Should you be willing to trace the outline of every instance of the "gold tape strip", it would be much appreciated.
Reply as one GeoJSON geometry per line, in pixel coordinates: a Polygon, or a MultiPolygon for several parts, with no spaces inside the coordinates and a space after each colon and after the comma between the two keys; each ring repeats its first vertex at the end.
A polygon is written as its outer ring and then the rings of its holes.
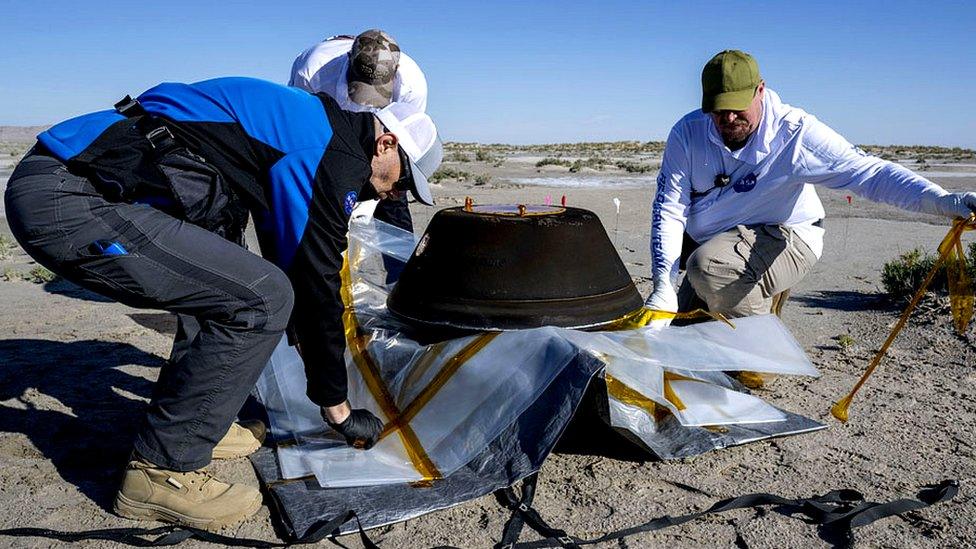
{"type": "Polygon", "coordinates": [[[690,381],[696,381],[689,378],[668,372],[664,372],[664,397],[675,406],[680,412],[687,408],[674,391],[670,382],[683,380],[690,381]]]}
{"type": "Polygon", "coordinates": [[[661,421],[669,412],[668,410],[627,385],[608,374],[605,374],[605,379],[610,396],[624,404],[636,407],[644,411],[657,422],[661,421]]]}
{"type": "Polygon", "coordinates": [[[455,355],[449,359],[431,381],[410,404],[406,406],[402,413],[388,424],[380,436],[381,439],[394,430],[404,428],[450,379],[460,368],[464,364],[490,343],[501,332],[488,332],[478,336],[455,355]]]}
{"type": "Polygon", "coordinates": [[[955,329],[958,335],[964,335],[974,315],[974,296],[971,279],[968,273],[968,265],[965,253],[962,245],[961,238],[957,238],[954,243],[954,257],[950,257],[950,262],[947,270],[948,286],[950,297],[951,312],[955,329]]]}
{"type": "MultiPolygon", "coordinates": [[[[609,374],[604,374],[609,394],[615,399],[626,404],[640,408],[646,412],[658,422],[670,412],[652,400],[609,374]]],[[[675,393],[670,383],[672,381],[699,381],[694,379],[664,371],[664,397],[680,411],[685,410],[686,406],[675,393]]]]}
{"type": "Polygon", "coordinates": [[[642,327],[655,320],[668,319],[690,319],[710,317],[714,320],[720,321],[728,325],[734,329],[735,325],[727,317],[720,313],[707,311],[700,308],[691,311],[681,312],[667,311],[655,309],[649,309],[645,307],[641,308],[626,314],[622,317],[608,324],[605,329],[611,331],[615,330],[632,329],[642,327]]]}
{"type": "MultiPolygon", "coordinates": [[[[400,414],[392,396],[380,377],[379,370],[368,353],[364,339],[358,333],[358,324],[354,310],[351,288],[351,276],[348,251],[341,272],[341,297],[344,305],[343,322],[346,340],[352,356],[371,394],[391,422],[395,422],[400,414]]],[[[431,480],[443,477],[424,449],[415,432],[406,424],[398,432],[407,454],[413,465],[424,480],[431,480]]]]}
{"type": "Polygon", "coordinates": [[[430,346],[415,363],[411,369],[408,375],[403,381],[400,401],[404,400],[402,392],[405,388],[410,387],[418,382],[424,375],[435,363],[437,359],[443,352],[447,345],[446,342],[439,342],[430,346]]]}
{"type": "Polygon", "coordinates": [[[976,216],[971,216],[967,219],[958,219],[939,245],[939,255],[933,266],[894,326],[882,346],[872,359],[865,371],[848,394],[834,404],[830,410],[831,414],[841,422],[846,422],[849,417],[849,408],[853,398],[873,373],[886,354],[888,349],[907,321],[911,313],[924,295],[935,276],[952,252],[956,241],[960,239],[963,232],[976,229],[976,216]]]}

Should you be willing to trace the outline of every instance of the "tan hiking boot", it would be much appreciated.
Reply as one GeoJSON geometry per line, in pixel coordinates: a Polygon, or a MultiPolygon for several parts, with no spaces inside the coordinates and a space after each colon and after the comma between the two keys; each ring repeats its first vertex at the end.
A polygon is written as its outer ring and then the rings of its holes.
{"type": "Polygon", "coordinates": [[[219,481],[204,471],[180,472],[166,470],[141,459],[133,459],[126,467],[123,480],[114,504],[114,512],[123,517],[140,520],[158,520],[213,531],[236,524],[256,513],[262,505],[262,497],[258,489],[241,484],[229,484],[219,481]]]}
{"type": "Polygon", "coordinates": [[[233,423],[227,433],[213,449],[212,459],[233,459],[248,456],[260,448],[266,436],[266,427],[261,421],[254,420],[233,423]]]}

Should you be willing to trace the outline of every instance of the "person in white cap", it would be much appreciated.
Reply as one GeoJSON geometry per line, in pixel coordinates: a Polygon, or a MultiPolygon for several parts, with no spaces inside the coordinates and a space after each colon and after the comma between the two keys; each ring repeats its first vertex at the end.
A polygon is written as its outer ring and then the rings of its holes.
{"type": "Polygon", "coordinates": [[[814,186],[848,190],[861,196],[910,210],[949,217],[969,217],[976,209],[976,193],[953,193],[897,164],[864,153],[813,116],[782,102],[777,94],[766,87],[753,56],[733,49],[715,54],[702,71],[702,106],[676,122],[667,140],[651,216],[651,244],[653,291],[646,301],[645,316],[651,325],[662,327],[670,323],[672,315],[653,312],[687,310],[695,298],[704,301],[708,309],[734,318],[770,312],[772,298],[796,284],[808,273],[822,253],[824,210],[814,186]],[[675,290],[679,269],[679,257],[687,257],[686,275],[680,289],[675,290]]]}
{"type": "MultiPolygon", "coordinates": [[[[355,37],[344,35],[331,37],[302,52],[293,62],[289,84],[313,93],[324,93],[334,98],[342,109],[356,112],[377,110],[394,102],[410,104],[419,112],[425,112],[427,104],[427,82],[421,69],[411,57],[401,51],[395,39],[383,30],[370,29],[355,37]]],[[[379,201],[374,212],[375,218],[411,232],[414,228],[405,195],[399,200],[379,201]]],[[[385,260],[389,274],[388,283],[396,279],[402,266],[385,260]]]]}
{"type": "Polygon", "coordinates": [[[289,85],[314,93],[325,93],[333,97],[342,109],[358,112],[381,108],[392,102],[408,103],[421,112],[426,112],[428,91],[426,79],[418,64],[408,55],[402,52],[394,38],[384,31],[372,28],[355,37],[345,35],[333,36],[302,52],[295,60],[292,66],[289,85]]]}

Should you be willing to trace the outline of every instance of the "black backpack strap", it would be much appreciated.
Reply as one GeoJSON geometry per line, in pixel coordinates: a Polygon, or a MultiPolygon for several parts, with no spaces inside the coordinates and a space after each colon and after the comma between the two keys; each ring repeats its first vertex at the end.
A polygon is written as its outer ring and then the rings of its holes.
{"type": "Polygon", "coordinates": [[[114,105],[114,109],[120,114],[128,118],[132,118],[148,114],[144,107],[140,104],[138,100],[134,99],[129,95],[127,95],[114,105]]]}
{"type": "Polygon", "coordinates": [[[114,105],[114,109],[120,114],[128,118],[138,118],[138,127],[157,154],[162,154],[178,147],[179,144],[170,130],[146,110],[137,99],[133,99],[130,95],[126,96],[114,105]]]}

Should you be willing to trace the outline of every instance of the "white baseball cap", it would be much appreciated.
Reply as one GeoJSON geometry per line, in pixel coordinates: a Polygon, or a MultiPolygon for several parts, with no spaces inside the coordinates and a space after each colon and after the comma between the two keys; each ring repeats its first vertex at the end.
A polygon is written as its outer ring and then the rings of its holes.
{"type": "Polygon", "coordinates": [[[398,138],[399,145],[409,159],[413,183],[411,192],[418,201],[430,206],[434,205],[428,181],[443,160],[443,146],[433,121],[427,114],[418,110],[411,104],[400,102],[394,102],[373,113],[386,128],[398,138]]]}

